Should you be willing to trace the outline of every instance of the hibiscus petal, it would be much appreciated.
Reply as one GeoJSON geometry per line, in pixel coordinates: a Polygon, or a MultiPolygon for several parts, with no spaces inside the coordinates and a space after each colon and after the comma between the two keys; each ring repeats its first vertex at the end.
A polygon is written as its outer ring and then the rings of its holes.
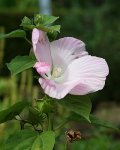
{"type": "Polygon", "coordinates": [[[66,38],[62,38],[58,40],[51,42],[50,44],[52,57],[54,66],[57,67],[61,67],[63,71],[64,72],[66,68],[74,59],[84,56],[88,54],[85,49],[85,44],[81,41],[77,39],[70,37],[64,37],[66,38]]]}
{"type": "Polygon", "coordinates": [[[88,55],[81,58],[75,60],[70,64],[65,72],[62,77],[58,78],[58,83],[52,80],[45,79],[41,78],[40,77],[39,82],[44,90],[45,93],[51,97],[58,99],[60,99],[64,97],[69,93],[75,95],[83,95],[100,90],[104,87],[105,83],[106,76],[108,75],[109,71],[108,66],[105,60],[104,59],[88,55]]]}
{"type": "Polygon", "coordinates": [[[76,81],[72,81],[60,84],[55,83],[53,80],[50,80],[41,78],[40,77],[39,82],[41,85],[41,86],[46,94],[53,98],[60,99],[61,99],[67,95],[71,90],[71,89],[77,85],[78,83],[77,79],[76,81]]]}
{"type": "Polygon", "coordinates": [[[41,73],[44,74],[46,73],[46,74],[50,72],[50,65],[44,62],[36,62],[34,66],[34,69],[35,67],[37,71],[40,75],[41,73]]]}
{"type": "Polygon", "coordinates": [[[105,84],[106,76],[108,75],[109,71],[108,65],[107,64],[105,60],[101,58],[93,56],[88,55],[81,58],[77,59],[70,64],[67,69],[62,78],[63,81],[66,82],[71,81],[76,79],[77,81],[79,78],[79,81],[77,85],[70,91],[71,94],[80,95],[84,95],[93,92],[103,89],[103,88],[105,84]]]}
{"type": "Polygon", "coordinates": [[[34,28],[32,32],[32,37],[33,49],[36,57],[38,61],[48,63],[51,67],[52,63],[52,59],[51,57],[50,46],[49,41],[47,37],[44,32],[35,28],[34,28]]]}

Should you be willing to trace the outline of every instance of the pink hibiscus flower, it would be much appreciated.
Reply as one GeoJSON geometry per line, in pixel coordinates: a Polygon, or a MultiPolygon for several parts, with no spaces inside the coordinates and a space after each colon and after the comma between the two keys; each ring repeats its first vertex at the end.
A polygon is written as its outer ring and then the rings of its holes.
{"type": "Polygon", "coordinates": [[[72,37],[65,37],[55,41],[51,42],[49,42],[48,38],[44,32],[35,28],[32,33],[32,38],[33,48],[37,61],[34,67],[35,67],[37,71],[42,77],[39,78],[39,82],[41,86],[46,94],[53,98],[60,99],[61,99],[67,95],[68,93],[74,95],[85,95],[89,93],[95,92],[102,89],[104,88],[106,77],[108,75],[109,71],[108,65],[107,65],[106,61],[102,58],[97,57],[89,55],[87,51],[85,49],[85,44],[81,41],[72,37]]]}

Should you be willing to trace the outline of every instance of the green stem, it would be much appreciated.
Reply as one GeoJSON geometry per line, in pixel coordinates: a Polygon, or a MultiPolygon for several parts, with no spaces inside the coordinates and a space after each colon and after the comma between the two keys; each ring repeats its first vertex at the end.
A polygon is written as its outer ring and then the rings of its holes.
{"type": "Polygon", "coordinates": [[[65,147],[64,150],[67,150],[68,146],[68,141],[66,139],[65,143],[65,147]]]}
{"type": "MultiPolygon", "coordinates": [[[[5,39],[1,39],[0,42],[0,70],[2,68],[4,55],[4,51],[5,43],[5,39]]],[[[0,33],[4,34],[5,32],[5,28],[0,26],[0,33]]]]}
{"type": "Polygon", "coordinates": [[[52,130],[52,123],[50,114],[49,113],[47,114],[48,120],[48,130],[52,130]]]}
{"type": "Polygon", "coordinates": [[[29,41],[25,36],[25,40],[31,45],[32,45],[31,41],[29,41]]]}
{"type": "Polygon", "coordinates": [[[24,99],[24,96],[25,86],[27,75],[26,73],[28,72],[25,71],[21,73],[20,87],[19,90],[19,99],[24,99]]]}
{"type": "Polygon", "coordinates": [[[65,121],[59,125],[57,125],[59,126],[55,128],[54,131],[61,129],[64,125],[68,123],[68,120],[65,121]]]}

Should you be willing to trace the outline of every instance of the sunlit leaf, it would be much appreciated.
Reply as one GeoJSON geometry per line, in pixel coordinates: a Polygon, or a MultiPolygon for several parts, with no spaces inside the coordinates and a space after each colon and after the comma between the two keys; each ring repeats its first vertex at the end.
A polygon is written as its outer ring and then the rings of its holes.
{"type": "Polygon", "coordinates": [[[32,24],[32,22],[29,18],[25,16],[22,20],[21,26],[25,24],[30,25],[32,24]]]}
{"type": "Polygon", "coordinates": [[[11,73],[11,75],[15,75],[21,72],[34,66],[35,62],[36,62],[35,58],[34,58],[31,56],[18,56],[13,59],[12,60],[10,63],[7,63],[7,66],[11,73]]]}
{"type": "Polygon", "coordinates": [[[58,25],[47,27],[43,25],[40,24],[35,27],[43,31],[48,32],[60,32],[60,27],[62,26],[58,25]]]}
{"type": "Polygon", "coordinates": [[[34,20],[35,25],[42,24],[46,26],[47,25],[51,24],[56,21],[59,17],[52,16],[48,15],[39,14],[35,15],[34,20]]]}
{"type": "Polygon", "coordinates": [[[21,24],[19,25],[21,26],[25,29],[27,30],[31,30],[35,28],[37,28],[46,32],[53,32],[57,31],[55,32],[60,32],[60,25],[56,25],[52,26],[49,25],[56,21],[59,17],[52,16],[48,15],[36,14],[38,15],[35,15],[33,20],[28,18],[29,17],[24,17],[21,24]]]}
{"type": "Polygon", "coordinates": [[[43,15],[43,23],[44,25],[48,25],[53,23],[58,19],[60,18],[58,17],[47,15],[43,15]]]}
{"type": "Polygon", "coordinates": [[[32,20],[25,16],[22,20],[21,24],[19,25],[23,27],[23,29],[27,30],[31,30],[35,28],[35,26],[33,24],[32,20]]]}
{"type": "Polygon", "coordinates": [[[60,32],[60,30],[61,26],[59,25],[55,25],[50,27],[50,31],[54,31],[53,32],[55,31],[60,32]]]}

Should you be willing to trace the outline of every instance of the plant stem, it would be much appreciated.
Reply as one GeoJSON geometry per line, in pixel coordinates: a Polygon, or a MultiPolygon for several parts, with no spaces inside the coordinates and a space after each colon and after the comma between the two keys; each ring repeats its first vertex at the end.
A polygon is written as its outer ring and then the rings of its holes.
{"type": "Polygon", "coordinates": [[[47,114],[48,120],[48,130],[52,130],[52,123],[50,114],[49,113],[47,114]]]}
{"type": "Polygon", "coordinates": [[[59,125],[57,125],[59,126],[55,128],[54,131],[61,129],[64,125],[68,123],[67,119],[66,121],[65,121],[59,125]]]}
{"type": "Polygon", "coordinates": [[[65,143],[65,147],[64,150],[67,150],[68,146],[68,141],[66,139],[65,143]]]}
{"type": "Polygon", "coordinates": [[[32,45],[31,41],[29,41],[25,36],[25,40],[31,45],[32,45]]]}

